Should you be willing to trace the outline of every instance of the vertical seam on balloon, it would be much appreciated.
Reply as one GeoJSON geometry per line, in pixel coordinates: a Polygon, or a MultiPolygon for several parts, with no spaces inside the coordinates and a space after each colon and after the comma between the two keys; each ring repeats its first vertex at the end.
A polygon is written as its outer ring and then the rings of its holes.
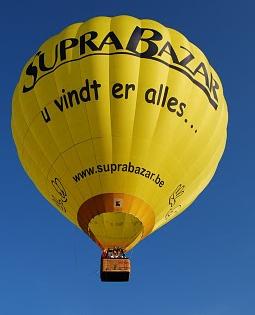
{"type": "MultiPolygon", "coordinates": [[[[23,108],[24,104],[21,100],[20,97],[20,93],[18,93],[19,103],[20,107],[20,111],[22,114],[24,120],[28,128],[27,127],[26,138],[29,134],[29,132],[37,144],[40,151],[44,156],[47,161],[48,161],[49,165],[51,165],[51,163],[38,141],[36,137],[32,131],[30,127],[32,126],[32,123],[28,124],[23,108]]],[[[23,158],[25,147],[25,138],[24,136],[21,151],[21,158],[23,158]]],[[[39,103],[37,99],[36,94],[35,96],[36,102],[39,108],[39,103]]],[[[29,155],[34,162],[36,161],[34,157],[33,159],[31,154],[30,153],[29,155]]],[[[28,154],[28,152],[30,151],[26,150],[26,154],[28,154]]],[[[35,164],[39,166],[40,165],[36,162],[35,164]]],[[[33,123],[35,120],[36,119],[33,119],[33,123]]],[[[44,177],[46,176],[43,173],[44,177]]],[[[36,118],[38,115],[35,116],[35,117],[36,118]]],[[[34,91],[33,93],[35,94],[34,91]]]]}
{"type": "MultiPolygon", "coordinates": [[[[187,89],[185,88],[185,96],[188,101],[190,98],[190,97],[194,91],[195,88],[193,84],[191,82],[191,88],[187,89]],[[187,92],[188,90],[188,94],[187,92]]],[[[180,137],[178,141],[173,143],[175,147],[180,143],[183,141],[183,136],[181,139],[180,137]]],[[[175,129],[176,131],[179,127],[180,129],[180,124],[184,122],[179,121],[181,122],[180,123],[175,125],[175,129]]],[[[183,167],[182,159],[178,157],[178,163],[182,165],[182,169],[183,167]]],[[[192,45],[188,40],[186,44],[188,44],[190,49],[191,49],[192,52],[192,45]]],[[[186,81],[186,80],[184,77],[185,83],[189,86],[190,86],[190,82],[186,81]]],[[[188,129],[185,133],[185,135],[189,132],[188,129]]],[[[186,173],[186,168],[185,171],[184,173],[186,173]]],[[[171,148],[173,149],[173,145],[171,148]]],[[[170,35],[170,30],[169,33],[170,35]]],[[[192,104],[191,106],[193,106],[192,104]]],[[[183,154],[183,151],[182,152],[183,154]]]]}
{"type": "MultiPolygon", "coordinates": [[[[88,125],[89,127],[90,136],[92,149],[93,151],[94,158],[97,165],[97,160],[95,152],[95,148],[94,139],[92,136],[92,130],[91,126],[87,109],[87,106],[84,106],[85,110],[83,111],[88,125]]],[[[81,60],[78,61],[79,65],[80,73],[79,71],[81,82],[82,82],[81,67],[81,60]]],[[[87,181],[87,185],[88,185],[90,191],[90,195],[92,195],[92,189],[90,185],[89,181],[87,181]]],[[[101,178],[99,174],[98,173],[98,177],[101,188],[102,187],[101,180],[101,178]]],[[[77,33],[78,33],[80,29],[85,25],[83,24],[81,24],[81,25],[77,33]]],[[[89,20],[86,23],[93,21],[93,18],[89,20]]]]}
{"type": "MultiPolygon", "coordinates": [[[[153,145],[155,142],[155,137],[156,133],[159,123],[160,117],[162,117],[162,115],[165,115],[164,111],[165,109],[163,110],[162,106],[158,105],[154,105],[156,106],[160,106],[160,109],[158,110],[158,114],[155,122],[154,129],[151,135],[150,142],[147,152],[144,153],[144,162],[147,163],[150,158],[151,149],[152,151],[153,149],[153,145]]],[[[170,69],[171,68],[168,68],[167,73],[164,77],[165,77],[165,81],[164,79],[165,84],[167,84],[169,79],[170,69]]],[[[170,30],[164,26],[162,25],[164,28],[165,32],[167,32],[169,36],[170,34],[170,30]]],[[[153,211],[156,218],[156,208],[154,207],[153,211]]],[[[153,186],[151,184],[151,187],[149,191],[153,190],[153,186]]],[[[141,180],[139,185],[140,187],[142,185],[141,180]]],[[[156,202],[157,204],[159,203],[157,202],[156,202]]],[[[161,70],[160,67],[159,69],[161,70]]],[[[162,197],[157,197],[160,198],[162,197]]]]}
{"type": "MultiPolygon", "coordinates": [[[[74,149],[77,153],[77,151],[71,130],[66,117],[65,111],[63,111],[63,115],[64,119],[63,119],[65,122],[71,138],[72,142],[74,146],[74,149]]],[[[59,77],[57,79],[55,71],[54,73],[53,71],[53,75],[52,77],[56,87],[56,91],[59,91],[58,85],[59,77]]],[[[70,175],[72,175],[68,165],[65,160],[64,155],[61,154],[62,158],[66,165],[66,169],[70,175]]],[[[77,186],[77,192],[78,190],[82,200],[83,198],[83,194],[78,185],[77,186]]],[[[58,35],[64,36],[62,35],[66,34],[69,30],[68,26],[64,31],[58,35]]],[[[78,203],[76,199],[73,194],[73,199],[75,200],[78,207],[77,208],[77,212],[78,210],[80,205],[78,203]]],[[[81,167],[82,165],[81,160],[78,154],[77,155],[77,156],[80,162],[81,167]]],[[[67,71],[67,75],[69,75],[68,72],[69,72],[69,68],[67,71]]],[[[49,132],[51,133],[50,129],[49,132]]],[[[60,151],[59,149],[58,151],[60,151]]],[[[72,193],[71,194],[72,196],[72,193]]]]}
{"type": "MultiPolygon", "coordinates": [[[[108,91],[109,103],[110,125],[111,144],[111,160],[113,163],[113,146],[112,125],[112,110],[111,93],[110,87],[111,73],[111,60],[112,60],[110,56],[108,56],[108,91]]],[[[109,31],[111,31],[113,19],[113,17],[111,18],[109,18],[109,31]]],[[[105,232],[107,232],[104,216],[102,216],[102,219],[105,232]]],[[[106,208],[106,201],[107,200],[103,199],[104,205],[106,208]]],[[[110,44],[108,47],[108,52],[110,52],[110,44]]]]}
{"type": "MultiPolygon", "coordinates": [[[[28,128],[27,127],[26,136],[22,138],[24,139],[23,140],[21,148],[21,158],[23,157],[24,151],[24,147],[25,139],[29,132],[37,144],[40,151],[44,156],[47,161],[48,161],[50,166],[51,166],[51,162],[50,161],[45,154],[43,149],[31,129],[30,126],[32,126],[32,123],[28,124],[24,113],[23,106],[24,105],[20,98],[20,93],[17,93],[18,102],[19,102],[20,111],[23,117],[24,121],[28,128]]],[[[40,166],[40,165],[34,157],[30,154],[28,150],[26,150],[26,153],[34,163],[35,166],[38,166],[35,168],[33,168],[36,173],[40,173],[43,175],[44,181],[44,185],[42,188],[35,183],[35,185],[39,191],[44,190],[48,197],[47,191],[48,193],[48,187],[46,182],[46,178],[45,174],[41,171],[40,166]]],[[[73,219],[73,215],[69,215],[69,217],[74,224],[77,221],[73,219]]],[[[35,98],[38,106],[39,108],[39,103],[36,94],[34,93],[35,98]]],[[[36,120],[35,119],[39,114],[36,114],[32,121],[36,120]]],[[[30,173],[28,170],[28,174],[32,181],[31,175],[30,177],[30,173]]],[[[53,206],[53,204],[50,200],[52,199],[48,199],[53,206]]],[[[62,212],[58,209],[58,211],[62,212]]],[[[56,170],[55,171],[57,174],[56,170]]]]}
{"type": "MultiPolygon", "coordinates": [[[[91,132],[91,127],[90,125],[88,116],[87,112],[87,108],[88,107],[84,106],[85,111],[82,111],[83,114],[89,127],[90,135],[91,142],[93,150],[94,152],[94,145],[91,132]]],[[[78,61],[79,67],[79,72],[81,83],[82,83],[81,69],[81,65],[80,60],[78,61]]],[[[90,184],[89,181],[86,181],[86,183],[89,189],[90,195],[92,195],[92,189],[90,184]]],[[[76,36],[74,37],[77,37],[77,35],[84,24],[85,23],[80,23],[78,29],[76,31],[76,36]]],[[[82,168],[82,162],[80,158],[79,151],[77,150],[76,149],[77,155],[79,158],[81,166],[81,170],[82,168]]],[[[83,194],[82,195],[82,199],[84,199],[83,194]]]]}
{"type": "MultiPolygon", "coordinates": [[[[186,100],[192,99],[191,96],[195,90],[196,87],[192,84],[190,89],[183,89],[185,90],[185,94],[186,100]],[[188,94],[187,92],[188,90],[188,94]]],[[[176,162],[181,165],[181,169],[183,169],[184,176],[184,180],[188,172],[188,168],[184,165],[183,160],[180,156],[177,160],[175,157],[176,162]]],[[[185,146],[184,151],[182,151],[182,156],[184,156],[183,152],[185,151],[187,151],[187,147],[191,146],[194,140],[194,137],[189,140],[187,145],[185,146]]],[[[192,53],[194,51],[194,47],[192,43],[190,43],[187,39],[187,43],[185,44],[189,45],[189,49],[192,53]]],[[[179,143],[183,142],[183,137],[176,142],[172,143],[173,144],[174,144],[174,147],[178,146],[179,143]]],[[[178,130],[176,129],[181,128],[180,124],[184,122],[181,121],[177,124],[175,124],[175,130],[178,130]]],[[[199,107],[200,106],[194,106],[192,103],[191,106],[195,107],[195,112],[197,112],[201,110],[199,107]]],[[[160,197],[161,196],[157,196],[156,201],[157,205],[160,205],[160,201],[158,201],[160,197]]],[[[169,28],[169,36],[171,39],[171,31],[169,28]]],[[[169,153],[169,149],[173,150],[173,146],[171,148],[170,145],[168,151],[169,153]]],[[[176,177],[171,176],[174,178],[174,182],[176,182],[176,177]]],[[[186,134],[189,132],[188,130],[184,133],[186,134]]],[[[201,94],[200,94],[202,99],[203,95],[201,94]]],[[[164,212],[164,210],[160,211],[163,212],[164,212]]],[[[188,85],[190,86],[190,82],[188,85]]],[[[187,82],[186,79],[185,82],[187,82]]]]}
{"type": "MultiPolygon", "coordinates": [[[[110,123],[109,125],[111,129],[110,130],[110,135],[112,135],[112,121],[111,108],[111,104],[110,85],[110,56],[107,57],[108,67],[108,99],[109,105],[108,103],[109,109],[109,115],[110,123]]],[[[105,223],[104,216],[101,216],[102,225],[104,233],[107,234],[107,231],[105,223]]],[[[111,17],[108,17],[107,26],[109,31],[111,31],[111,27],[112,19],[111,17]]],[[[111,160],[112,162],[113,154],[113,141],[111,136],[111,160]]],[[[107,204],[105,199],[103,199],[103,205],[105,209],[107,208],[107,204]]],[[[100,180],[100,185],[103,190],[104,191],[101,180],[101,176],[99,174],[100,180]]],[[[108,51],[110,51],[110,44],[108,47],[108,51]]],[[[95,152],[94,151],[95,158],[97,161],[95,152]]],[[[108,175],[107,175],[105,176],[110,176],[108,175]]]]}
{"type": "MultiPolygon", "coordinates": [[[[131,161],[131,158],[133,150],[133,146],[134,138],[133,140],[134,134],[134,130],[136,114],[138,106],[138,99],[137,101],[139,90],[139,84],[140,78],[141,72],[140,74],[141,68],[141,57],[138,58],[139,62],[139,65],[137,83],[137,90],[135,104],[135,109],[133,119],[133,126],[131,135],[131,141],[129,151],[129,156],[128,161],[131,161]]],[[[131,18],[135,20],[137,24],[139,24],[140,28],[142,25],[142,20],[137,19],[135,18],[131,18]]],[[[133,207],[134,202],[134,198],[131,199],[130,209],[134,208],[133,207]]],[[[133,193],[132,193],[135,197],[136,195],[136,190],[134,186],[133,193]]],[[[126,186],[128,182],[127,178],[126,177],[126,182],[124,186],[126,192],[126,186]]],[[[134,176],[133,174],[129,174],[127,175],[134,176]]]]}
{"type": "MultiPolygon", "coordinates": [[[[109,85],[110,83],[112,78],[111,73],[111,69],[110,62],[113,62],[114,58],[113,60],[114,57],[112,57],[112,60],[109,56],[109,85]]],[[[121,232],[121,236],[123,237],[124,232],[125,222],[127,218],[125,214],[124,216],[123,225],[121,232]]],[[[110,100],[110,106],[111,112],[112,114],[112,104],[111,99],[112,101],[112,95],[110,91],[109,90],[110,100]]],[[[111,17],[110,28],[110,32],[112,29],[112,25],[114,22],[114,18],[115,20],[117,19],[113,17],[112,19],[111,17]]],[[[113,157],[114,153],[113,146],[113,135],[112,138],[112,163],[113,161],[113,157]]],[[[112,123],[112,119],[113,115],[111,114],[111,135],[112,133],[113,128],[112,123]]],[[[113,202],[114,200],[115,194],[114,196],[113,194],[113,202]]],[[[123,181],[122,183],[122,188],[123,186],[123,181]]],[[[123,195],[120,197],[123,198],[123,195]]],[[[110,53],[110,48],[109,51],[110,53]]],[[[118,17],[117,18],[118,20],[118,17]]],[[[115,149],[116,151],[116,148],[115,149]]],[[[120,177],[121,179],[121,176],[120,177]]]]}
{"type": "MultiPolygon", "coordinates": [[[[214,131],[209,140],[208,142],[207,140],[206,146],[207,146],[212,142],[219,132],[220,129],[217,127],[220,126],[222,123],[223,118],[224,120],[224,111],[223,106],[220,113],[220,114],[217,120],[217,124],[215,126],[214,131]]],[[[220,141],[214,152],[214,153],[209,161],[210,161],[208,164],[212,161],[215,160],[215,156],[219,154],[220,149],[223,143],[224,145],[225,141],[225,137],[221,137],[222,141],[220,141]]],[[[203,150],[203,151],[199,157],[200,158],[195,161],[200,161],[206,154],[206,150],[203,150]]],[[[205,171],[203,170],[201,173],[202,173],[205,171]]],[[[215,169],[216,171],[216,168],[215,169]]]]}
{"type": "MultiPolygon", "coordinates": [[[[157,120],[155,123],[154,132],[153,130],[152,135],[149,142],[149,147],[151,147],[152,140],[156,129],[158,120],[160,115],[161,112],[162,114],[162,107],[160,107],[160,109],[158,112],[157,120]]],[[[136,183],[136,192],[139,191],[142,184],[142,180],[137,178],[136,183]]],[[[143,60],[143,58],[138,59],[140,60],[139,72],[138,85],[139,87],[139,82],[141,79],[140,72],[141,74],[141,68],[143,60]]],[[[144,23],[149,22],[150,24],[151,20],[143,19],[145,20],[140,20],[141,25],[142,27],[144,23]]],[[[141,218],[143,218],[143,220],[145,216],[143,215],[142,214],[142,210],[141,212],[139,208],[136,213],[137,214],[141,214],[141,218]]],[[[144,153],[145,157],[144,159],[144,163],[145,162],[148,156],[149,149],[148,148],[147,155],[145,151],[144,153]]],[[[155,219],[156,215],[155,210],[153,208],[154,217],[155,219]]],[[[170,70],[170,69],[171,68],[168,68],[168,71],[167,78],[170,70]]],[[[155,225],[155,220],[154,223],[155,225]]],[[[136,103],[137,105],[137,102],[136,103]]]]}
{"type": "MultiPolygon", "coordinates": [[[[35,136],[30,127],[33,124],[29,124],[28,126],[24,113],[23,108],[23,102],[21,102],[20,97],[20,93],[18,93],[19,100],[20,106],[21,104],[20,108],[21,112],[28,127],[28,131],[27,133],[28,135],[29,130],[32,137],[33,137],[38,146],[38,147],[42,153],[44,153],[44,151],[36,136],[35,136]]],[[[38,169],[35,169],[36,173],[37,172],[40,170],[40,166],[36,161],[34,157],[32,157],[31,153],[30,155],[28,150],[26,150],[27,154],[29,155],[31,159],[35,164],[36,165],[38,165],[38,169]]],[[[39,108],[40,110],[40,108],[37,96],[35,91],[34,89],[33,93],[35,97],[36,103],[39,108]]],[[[43,176],[45,180],[45,188],[47,192],[48,190],[47,179],[43,173],[44,176],[43,176]]],[[[48,156],[44,154],[45,155],[45,159],[49,161],[49,165],[51,165],[51,163],[49,159],[46,157],[48,156]]],[[[24,149],[24,144],[23,142],[22,153],[23,155],[24,149]]],[[[54,170],[58,175],[58,173],[54,168],[54,170]]],[[[49,195],[46,196],[49,197],[49,195]]],[[[37,185],[36,186],[37,188],[37,185]]]]}
{"type": "MultiPolygon", "coordinates": [[[[46,128],[48,129],[49,133],[50,134],[53,141],[56,145],[56,149],[57,147],[59,152],[60,151],[56,141],[48,125],[46,123],[46,128]]],[[[32,93],[34,94],[36,101],[37,104],[40,110],[40,107],[38,99],[36,92],[36,89],[34,89],[32,93]]],[[[50,161],[48,159],[51,169],[52,167],[57,174],[58,174],[54,166],[52,166],[50,161]]],[[[66,168],[69,172],[70,174],[70,169],[69,171],[68,166],[64,159],[63,160],[66,165],[66,168]]],[[[40,148],[41,146],[37,138],[35,138],[36,141],[39,146],[40,148]]],[[[45,183],[47,188],[48,187],[47,182],[48,178],[45,178],[45,183]]],[[[59,36],[54,36],[52,39],[52,40],[57,38],[59,36]]],[[[75,200],[78,208],[78,204],[75,198],[72,199],[75,200]]],[[[68,189],[67,189],[71,195],[72,195],[71,191],[68,189]]],[[[56,86],[57,88],[57,85],[55,81],[56,86]]],[[[30,127],[29,130],[31,130],[30,127]]],[[[32,134],[33,136],[35,135],[33,134],[32,134]]],[[[54,42],[55,44],[55,39],[54,42]]]]}
{"type": "MultiPolygon", "coordinates": [[[[224,147],[224,145],[225,141],[221,141],[214,153],[212,158],[208,164],[207,163],[207,168],[203,169],[200,173],[198,178],[197,176],[196,178],[192,183],[193,185],[202,178],[204,178],[203,182],[200,181],[200,186],[199,184],[200,189],[196,191],[196,192],[192,194],[191,198],[189,198],[188,202],[184,203],[184,204],[181,211],[172,218],[171,219],[167,221],[167,223],[171,221],[184,212],[188,207],[199,195],[206,187],[210,180],[212,178],[216,171],[218,164],[215,166],[212,172],[208,173],[208,169],[210,169],[212,164],[215,159],[215,156],[219,154],[219,153],[224,147]],[[206,179],[204,176],[205,172],[207,174],[206,179]]],[[[158,223],[158,224],[155,230],[158,229],[166,223],[164,219],[161,219],[158,223]]]]}
{"type": "MultiPolygon", "coordinates": [[[[139,68],[138,84],[137,84],[139,88],[139,82],[142,80],[141,75],[142,77],[142,73],[141,69],[142,65],[144,59],[140,57],[139,59],[140,63],[139,64],[139,68]]],[[[138,178],[137,176],[135,183],[136,183],[135,187],[135,191],[134,196],[137,196],[137,190],[138,192],[141,186],[141,178],[138,178]]],[[[135,213],[137,218],[138,214],[141,218],[142,219],[144,219],[144,217],[142,209],[138,208],[135,213]]],[[[150,20],[144,19],[142,20],[137,20],[140,21],[140,26],[143,27],[145,22],[149,21],[150,23],[150,20]]],[[[136,111],[135,112],[134,120],[133,129],[135,124],[136,111]]],[[[131,207],[133,207],[133,203],[135,199],[133,198],[131,203],[131,207]]],[[[136,109],[139,105],[136,99],[136,109]]],[[[155,216],[155,212],[153,208],[152,210],[154,214],[154,218],[155,216]]],[[[133,150],[132,147],[130,152],[132,153],[133,150]]],[[[133,132],[132,134],[132,139],[133,137],[133,132]]],[[[138,96],[138,93],[137,94],[138,96]]],[[[155,225],[155,222],[154,223],[155,225]]]]}
{"type": "MultiPolygon", "coordinates": [[[[215,156],[218,156],[221,150],[224,149],[225,138],[224,136],[215,150],[213,155],[209,162],[207,163],[207,167],[202,170],[196,178],[191,184],[193,185],[198,181],[200,181],[200,186],[199,184],[200,189],[195,192],[196,193],[193,192],[192,196],[196,195],[195,196],[190,202],[189,198],[188,205],[184,204],[183,208],[182,206],[182,211],[178,215],[184,212],[184,211],[193,200],[203,191],[210,180],[216,171],[219,160],[216,166],[214,167],[213,172],[209,172],[207,171],[211,168],[211,164],[215,161],[215,156]],[[206,178],[204,179],[202,184],[200,179],[203,178],[205,173],[207,174],[206,178]],[[202,189],[201,188],[202,185],[202,189]]],[[[221,113],[219,118],[217,122],[217,126],[221,124],[223,119],[224,119],[224,108],[222,107],[221,113]]],[[[165,224],[165,220],[163,219],[158,222],[156,229],[160,228],[161,226],[165,224]]],[[[176,216],[167,221],[169,222],[175,218],[176,218],[176,216]]],[[[189,189],[187,187],[186,193],[189,189]]],[[[216,132],[216,130],[214,134],[215,136],[216,132]]],[[[215,130],[217,129],[218,130],[216,127],[215,130]]],[[[205,149],[204,152],[206,151],[205,149]]]]}
{"type": "MultiPolygon", "coordinates": [[[[158,105],[156,106],[160,106],[160,110],[158,111],[158,115],[156,119],[155,125],[154,126],[154,130],[153,130],[150,143],[151,144],[154,142],[153,139],[155,136],[156,131],[158,126],[158,121],[159,123],[160,115],[161,117],[163,112],[164,113],[162,106],[158,105]]],[[[170,71],[170,68],[168,68],[166,77],[165,84],[169,83],[168,82],[169,75],[170,71]]],[[[150,145],[149,150],[148,148],[146,159],[148,158],[150,149],[151,147],[152,146],[150,145]]],[[[164,27],[167,32],[168,30],[168,34],[170,34],[168,29],[164,27]]]]}
{"type": "MultiPolygon", "coordinates": [[[[215,138],[216,137],[219,130],[218,126],[222,123],[222,119],[224,118],[224,111],[223,106],[222,109],[220,111],[219,117],[218,117],[216,125],[214,125],[213,133],[211,134],[209,139],[206,143],[206,145],[204,148],[204,149],[199,156],[199,158],[194,161],[193,164],[196,163],[201,160],[205,156],[207,152],[206,149],[215,138]]],[[[210,111],[207,111],[205,115],[204,122],[204,124],[206,120],[207,121],[206,117],[207,117],[211,114],[210,111]]],[[[189,167],[189,168],[187,171],[186,176],[189,174],[189,170],[190,168],[191,170],[192,163],[189,167]]],[[[218,150],[216,148],[215,153],[218,150]]],[[[215,156],[215,154],[214,152],[213,156],[215,156]]],[[[218,149],[218,146],[217,147],[218,149]]]]}
{"type": "MultiPolygon", "coordinates": [[[[211,115],[211,113],[210,109],[205,106],[203,107],[199,106],[200,104],[200,102],[196,101],[197,105],[194,106],[193,104],[190,105],[194,108],[192,112],[193,113],[193,117],[196,117],[198,112],[199,113],[201,114],[201,111],[205,113],[206,117],[210,112],[211,115]]],[[[194,136],[188,143],[183,152],[187,152],[191,145],[194,140],[194,136]]],[[[196,86],[192,85],[192,89],[190,89],[189,97],[187,98],[192,99],[190,96],[192,95],[193,91],[196,91],[196,86]]],[[[190,51],[193,53],[194,51],[194,45],[188,41],[187,42],[187,43],[189,46],[190,51]]],[[[200,52],[205,59],[208,65],[208,68],[211,69],[211,67],[207,59],[204,54],[200,51],[200,52]]],[[[203,119],[203,123],[200,125],[200,129],[201,127],[206,121],[206,119],[203,119]]],[[[199,92],[200,99],[203,99],[203,95],[200,93],[199,92]]],[[[182,160],[183,159],[179,160],[182,161],[182,160]]]]}
{"type": "MultiPolygon", "coordinates": [[[[194,91],[195,88],[193,84],[191,84],[191,88],[187,89],[183,87],[183,88],[185,91],[185,96],[186,100],[188,100],[192,98],[190,97],[194,91]]],[[[178,163],[178,168],[179,168],[183,169],[183,173],[186,174],[187,168],[182,162],[182,160],[179,156],[178,158],[174,157],[175,161],[175,163],[178,163]]],[[[183,137],[179,137],[179,141],[172,142],[172,145],[168,147],[168,152],[173,150],[174,151],[175,151],[175,147],[178,146],[179,143],[183,141],[183,137]]],[[[185,126],[182,127],[181,124],[184,122],[180,120],[178,124],[175,124],[175,128],[173,132],[174,134],[178,134],[179,133],[174,131],[178,131],[179,128],[185,128],[185,126]]],[[[177,185],[179,180],[172,173],[172,177],[174,180],[174,184],[172,185],[177,185]]],[[[172,30],[168,28],[169,41],[172,42],[171,40],[171,36],[172,30]]],[[[186,44],[189,45],[189,48],[192,52],[193,45],[187,40],[186,44]]],[[[186,81],[185,77],[184,79],[184,83],[185,87],[186,85],[190,86],[190,82],[186,81]]],[[[157,199],[156,197],[156,202],[159,206],[160,204],[159,197],[157,199]]],[[[160,207],[163,208],[161,212],[163,213],[165,207],[160,207]]],[[[186,134],[189,132],[188,130],[184,133],[186,134]]],[[[168,81],[170,77],[171,76],[168,76],[168,81]]],[[[188,142],[192,142],[192,140],[188,142]]],[[[166,209],[168,206],[167,204],[166,209]]],[[[183,82],[182,85],[183,86],[183,82]]]]}

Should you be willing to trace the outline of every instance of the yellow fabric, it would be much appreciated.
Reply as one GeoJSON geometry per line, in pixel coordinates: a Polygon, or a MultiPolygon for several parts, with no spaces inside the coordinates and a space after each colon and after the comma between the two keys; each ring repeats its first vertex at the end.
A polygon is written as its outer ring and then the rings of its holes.
{"type": "MultiPolygon", "coordinates": [[[[141,20],[127,16],[97,17],[83,23],[73,24],[44,43],[25,65],[13,97],[12,130],[20,160],[24,168],[42,194],[68,219],[78,226],[77,213],[81,205],[89,198],[104,193],[123,193],[135,196],[143,200],[153,208],[156,222],[153,231],[165,224],[185,210],[206,186],[213,176],[224,149],[226,140],[227,108],[220,79],[200,50],[186,39],[183,35],[152,20],[141,20]]],[[[107,237],[111,238],[116,231],[109,230],[107,237]]]]}
{"type": "Polygon", "coordinates": [[[91,237],[95,239],[102,248],[112,248],[117,245],[122,248],[127,248],[130,244],[134,242],[136,243],[141,240],[143,233],[143,227],[141,222],[135,217],[129,214],[120,212],[111,212],[98,215],[90,221],[89,228],[89,234],[91,234],[91,237]]]}

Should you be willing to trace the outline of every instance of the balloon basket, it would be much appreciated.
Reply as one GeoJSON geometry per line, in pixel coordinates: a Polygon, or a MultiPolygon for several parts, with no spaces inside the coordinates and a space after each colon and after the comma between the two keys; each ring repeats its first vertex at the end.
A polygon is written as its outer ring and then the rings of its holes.
{"type": "Polygon", "coordinates": [[[101,281],[106,282],[125,282],[129,281],[130,272],[131,268],[131,264],[129,259],[125,257],[121,258],[115,258],[101,257],[101,262],[100,275],[101,281]]]}

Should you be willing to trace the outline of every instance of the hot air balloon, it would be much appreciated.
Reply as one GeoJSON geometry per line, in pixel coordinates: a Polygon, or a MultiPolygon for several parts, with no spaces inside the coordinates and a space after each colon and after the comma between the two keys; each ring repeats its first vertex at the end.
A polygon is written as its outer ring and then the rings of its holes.
{"type": "Polygon", "coordinates": [[[125,281],[129,280],[130,262],[124,255],[147,236],[182,213],[196,198],[207,185],[213,176],[225,148],[227,123],[227,108],[220,79],[202,52],[180,33],[152,20],[142,20],[128,16],[104,17],[99,16],[85,22],[71,25],[45,42],[24,66],[13,96],[12,123],[12,132],[21,164],[42,195],[68,219],[87,234],[102,250],[101,277],[103,281],[125,281]]]}

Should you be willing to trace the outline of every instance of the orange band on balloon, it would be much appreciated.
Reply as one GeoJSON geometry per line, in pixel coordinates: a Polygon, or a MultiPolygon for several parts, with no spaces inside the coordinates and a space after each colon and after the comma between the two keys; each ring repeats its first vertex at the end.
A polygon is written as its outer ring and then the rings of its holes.
{"type": "MultiPolygon", "coordinates": [[[[130,214],[137,218],[141,222],[143,226],[143,234],[142,239],[151,233],[155,223],[155,216],[153,211],[151,207],[141,199],[137,197],[123,193],[105,193],[93,197],[84,202],[79,209],[77,217],[79,225],[82,229],[85,232],[96,242],[98,243],[96,239],[91,234],[89,230],[89,224],[92,219],[96,216],[103,213],[112,212],[121,212],[130,214]]],[[[101,244],[98,244],[101,248],[101,244]]]]}

